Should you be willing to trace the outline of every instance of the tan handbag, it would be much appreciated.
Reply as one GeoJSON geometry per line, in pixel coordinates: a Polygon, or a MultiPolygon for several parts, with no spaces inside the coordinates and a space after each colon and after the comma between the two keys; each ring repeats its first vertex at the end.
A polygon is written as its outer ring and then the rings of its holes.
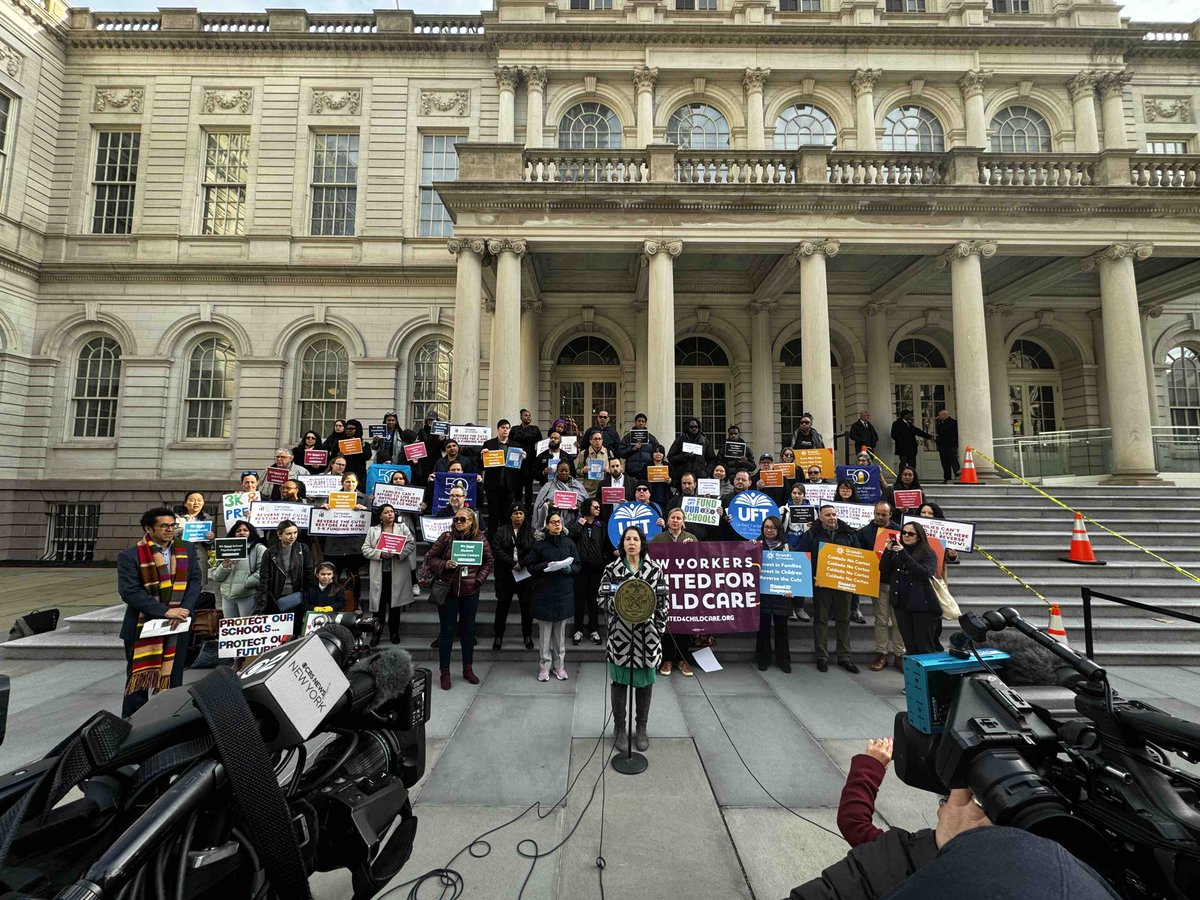
{"type": "Polygon", "coordinates": [[[960,609],[949,589],[945,580],[939,576],[933,576],[931,580],[931,584],[937,597],[943,619],[950,621],[957,621],[962,614],[960,609]]]}

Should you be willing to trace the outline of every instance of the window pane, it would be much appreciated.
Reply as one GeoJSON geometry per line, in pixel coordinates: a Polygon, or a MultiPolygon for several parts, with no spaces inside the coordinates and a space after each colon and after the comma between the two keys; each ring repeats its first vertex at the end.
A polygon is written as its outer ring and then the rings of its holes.
{"type": "Polygon", "coordinates": [[[355,230],[359,145],[359,136],[355,134],[319,134],[314,134],[311,233],[315,235],[353,235],[355,230]]]}
{"type": "Polygon", "coordinates": [[[946,368],[945,359],[941,352],[929,342],[919,339],[906,339],[900,341],[897,345],[894,356],[894,363],[907,368],[946,368]]]}
{"type": "Polygon", "coordinates": [[[298,398],[299,433],[311,429],[325,435],[331,431],[334,420],[345,417],[348,380],[348,357],[345,347],[338,341],[328,338],[321,338],[310,343],[302,353],[298,398]]]}
{"type": "Polygon", "coordinates": [[[187,417],[186,438],[226,438],[230,437],[234,370],[234,355],[232,347],[227,341],[216,337],[203,340],[193,350],[190,357],[185,396],[187,417]]]}
{"type": "Polygon", "coordinates": [[[237,132],[208,132],[206,136],[203,194],[203,213],[202,234],[239,235],[244,233],[245,219],[246,187],[248,176],[249,134],[237,132]]]}
{"type": "Polygon", "coordinates": [[[807,145],[825,145],[836,146],[837,139],[835,126],[830,116],[823,110],[817,107],[805,104],[797,104],[783,111],[776,120],[774,142],[776,149],[795,149],[807,145]]]}
{"type": "Polygon", "coordinates": [[[106,337],[98,337],[85,344],[78,357],[73,394],[73,433],[75,437],[105,438],[114,436],[121,367],[121,350],[116,342],[106,337]]]}
{"type": "Polygon", "coordinates": [[[437,410],[439,419],[447,421],[450,415],[451,381],[453,350],[449,340],[436,339],[424,342],[413,355],[412,378],[410,389],[410,419],[416,429],[421,427],[427,410],[432,407],[437,410]]]}
{"type": "Polygon", "coordinates": [[[430,185],[438,181],[452,181],[458,178],[458,163],[455,144],[459,137],[455,135],[427,135],[422,135],[422,147],[420,181],[419,236],[449,236],[452,232],[453,224],[440,198],[430,185]]]}
{"type": "Polygon", "coordinates": [[[578,104],[565,112],[559,124],[558,147],[565,149],[619,149],[622,145],[622,126],[620,120],[610,108],[601,103],[591,101],[578,104]]]}
{"type": "Polygon", "coordinates": [[[136,184],[140,145],[140,133],[125,131],[102,131],[98,133],[96,160],[93,176],[93,192],[94,196],[92,234],[126,234],[132,231],[136,184]]]}
{"type": "Polygon", "coordinates": [[[991,133],[990,148],[992,152],[1017,153],[1050,152],[1051,148],[1050,131],[1049,125],[1041,114],[1026,106],[1011,106],[1000,110],[991,122],[991,133]]]}
{"type": "Polygon", "coordinates": [[[706,150],[729,149],[730,143],[728,122],[718,110],[704,103],[692,103],[681,107],[674,112],[670,118],[667,129],[667,140],[683,149],[706,150]]]}
{"type": "Polygon", "coordinates": [[[617,353],[610,343],[602,338],[591,336],[584,336],[572,340],[566,344],[560,352],[557,359],[557,365],[619,365],[619,358],[617,353]]]}
{"type": "Polygon", "coordinates": [[[936,116],[924,108],[916,106],[894,108],[884,119],[883,150],[897,152],[944,152],[944,138],[942,126],[936,116]]]}

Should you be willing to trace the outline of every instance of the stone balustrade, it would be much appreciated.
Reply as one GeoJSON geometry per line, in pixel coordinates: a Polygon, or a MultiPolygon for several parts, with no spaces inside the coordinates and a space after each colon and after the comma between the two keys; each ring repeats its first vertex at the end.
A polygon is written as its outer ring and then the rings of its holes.
{"type": "Polygon", "coordinates": [[[1200,184],[1200,155],[1172,156],[1147,155],[1132,159],[1130,163],[1132,185],[1138,187],[1177,188],[1197,188],[1200,184]]]}
{"type": "Polygon", "coordinates": [[[1098,154],[996,154],[988,153],[978,156],[979,183],[986,186],[1047,187],[1089,187],[1100,183],[1098,154]]]}
{"type": "Polygon", "coordinates": [[[890,186],[913,185],[939,185],[947,183],[948,167],[944,154],[877,151],[873,152],[836,151],[829,154],[829,183],[840,185],[879,185],[890,186]]]}
{"type": "Polygon", "coordinates": [[[524,181],[538,183],[562,182],[575,183],[641,183],[649,180],[648,155],[636,151],[572,150],[547,150],[543,151],[527,151],[524,155],[524,181]]]}
{"type": "Polygon", "coordinates": [[[675,179],[681,183],[706,184],[795,184],[798,179],[797,154],[793,151],[705,151],[681,150],[675,154],[675,179]]]}

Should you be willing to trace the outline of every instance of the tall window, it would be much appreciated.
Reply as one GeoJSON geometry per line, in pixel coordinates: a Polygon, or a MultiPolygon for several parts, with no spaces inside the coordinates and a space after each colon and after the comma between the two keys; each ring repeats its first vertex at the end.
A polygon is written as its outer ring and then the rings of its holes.
{"type": "Polygon", "coordinates": [[[667,141],[677,145],[682,149],[705,150],[730,149],[730,132],[728,123],[724,115],[710,105],[703,103],[691,103],[678,108],[670,117],[667,128],[667,141]]]}
{"type": "Polygon", "coordinates": [[[108,438],[114,436],[121,375],[121,347],[109,337],[96,337],[86,343],[79,353],[73,391],[73,436],[85,438],[108,438]]]}
{"type": "Polygon", "coordinates": [[[353,235],[355,230],[359,150],[359,138],[358,134],[333,133],[313,133],[312,209],[311,230],[312,235],[353,235]]]}
{"type": "Polygon", "coordinates": [[[185,397],[186,415],[186,438],[226,438],[230,436],[234,373],[234,350],[228,342],[218,336],[201,340],[193,349],[190,355],[185,397]]]}
{"type": "Polygon", "coordinates": [[[557,358],[556,364],[562,366],[580,366],[619,365],[620,361],[617,352],[608,341],[596,336],[581,336],[570,341],[563,347],[557,358]]]}
{"type": "Polygon", "coordinates": [[[1146,152],[1151,154],[1170,155],[1183,155],[1188,153],[1188,144],[1186,140],[1148,140],[1146,146],[1146,152]]]}
{"type": "Polygon", "coordinates": [[[675,387],[676,403],[676,432],[680,434],[687,419],[694,417],[701,419],[701,427],[716,450],[720,452],[725,440],[728,410],[728,356],[724,349],[714,341],[705,337],[694,336],[684,338],[677,342],[675,350],[676,366],[692,369],[690,373],[682,372],[677,375],[675,387]]]}
{"type": "Polygon", "coordinates": [[[577,104],[565,112],[559,124],[558,147],[565,149],[619,149],[622,145],[622,125],[615,112],[602,103],[590,101],[577,104]]]}
{"type": "Polygon", "coordinates": [[[207,132],[205,136],[205,161],[203,191],[203,216],[202,233],[208,235],[244,235],[248,174],[249,134],[244,132],[207,132]]]}
{"type": "Polygon", "coordinates": [[[609,10],[613,9],[612,0],[571,0],[570,5],[570,10],[585,10],[589,9],[602,10],[609,10]]]}
{"type": "Polygon", "coordinates": [[[886,0],[886,11],[900,13],[922,13],[926,12],[926,4],[925,0],[886,0]]]}
{"type": "Polygon", "coordinates": [[[422,146],[419,235],[432,237],[449,236],[452,232],[453,224],[439,196],[432,186],[435,181],[456,181],[458,174],[458,162],[455,147],[458,136],[439,134],[424,134],[422,138],[422,146]]]}
{"type": "Polygon", "coordinates": [[[898,341],[894,356],[894,363],[905,368],[946,368],[946,362],[942,353],[932,344],[927,341],[917,338],[911,338],[898,341]]]}
{"type": "Polygon", "coordinates": [[[837,140],[836,128],[831,118],[823,109],[807,104],[797,104],[783,111],[776,120],[775,127],[774,144],[776,149],[795,149],[804,145],[815,145],[836,146],[837,140]]]}
{"type": "Polygon", "coordinates": [[[940,122],[934,114],[922,107],[916,106],[902,106],[892,110],[884,119],[883,151],[926,152],[944,152],[944,133],[940,122]]]}
{"type": "Polygon", "coordinates": [[[4,190],[9,158],[9,137],[11,129],[11,119],[13,104],[12,98],[7,94],[0,92],[0,199],[2,199],[4,190]]]}
{"type": "Polygon", "coordinates": [[[94,199],[92,229],[93,234],[127,234],[132,232],[140,145],[140,133],[131,131],[99,131],[98,135],[96,161],[93,176],[93,193],[94,199]]]}
{"type": "Polygon", "coordinates": [[[1178,427],[1200,427],[1200,356],[1194,348],[1187,346],[1178,346],[1170,350],[1166,356],[1170,367],[1166,374],[1167,398],[1172,425],[1178,427]]]}
{"type": "Polygon", "coordinates": [[[345,417],[348,386],[348,358],[346,348],[334,338],[320,338],[308,343],[302,354],[299,392],[298,397],[298,434],[310,429],[322,434],[330,433],[334,420],[345,417]]]}
{"type": "Polygon", "coordinates": [[[421,344],[413,355],[411,388],[410,393],[410,420],[415,428],[421,427],[427,410],[431,407],[437,410],[439,420],[448,421],[450,416],[451,380],[453,349],[449,341],[442,339],[432,339],[421,344]]]}
{"type": "Polygon", "coordinates": [[[991,132],[990,147],[991,152],[1018,153],[1042,153],[1051,151],[1050,128],[1044,117],[1033,109],[1025,106],[1011,106],[1000,110],[992,120],[990,128],[991,132]]]}

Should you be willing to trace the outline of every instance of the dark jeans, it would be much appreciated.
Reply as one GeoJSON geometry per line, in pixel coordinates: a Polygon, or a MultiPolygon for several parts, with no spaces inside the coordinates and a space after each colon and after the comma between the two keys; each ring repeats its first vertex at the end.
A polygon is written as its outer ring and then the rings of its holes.
{"type": "Polygon", "coordinates": [[[943,475],[943,480],[948,480],[959,475],[960,471],[957,448],[949,449],[938,449],[943,475]]]}
{"type": "Polygon", "coordinates": [[[894,609],[894,615],[908,655],[940,652],[943,648],[938,638],[941,624],[940,613],[936,611],[928,612],[912,612],[905,610],[894,609]]]}
{"type": "MultiPolygon", "coordinates": [[[[169,685],[173,688],[181,686],[188,652],[190,644],[190,632],[178,636],[176,640],[175,653],[169,685]]],[[[123,718],[127,718],[147,703],[149,699],[149,692],[144,690],[124,695],[121,714],[123,718]]],[[[126,674],[126,686],[131,675],[135,641],[125,639],[124,646],[127,661],[126,674]]]]}
{"type": "Polygon", "coordinates": [[[440,669],[444,671],[449,669],[453,640],[457,630],[462,650],[462,659],[464,668],[472,665],[476,630],[476,619],[479,603],[479,594],[477,593],[460,597],[449,594],[444,604],[439,610],[440,625],[439,642],[439,659],[440,669]]]}
{"type": "Polygon", "coordinates": [[[509,511],[514,501],[513,493],[506,487],[485,491],[488,513],[488,519],[487,536],[489,543],[494,543],[496,531],[501,524],[509,521],[509,511]]]}
{"type": "Polygon", "coordinates": [[[760,612],[760,624],[756,641],[756,653],[757,661],[761,664],[769,662],[772,657],[772,630],[774,633],[774,659],[779,664],[790,663],[790,652],[787,616],[774,616],[760,612]]]}
{"type": "Polygon", "coordinates": [[[494,621],[494,637],[502,639],[506,630],[507,619],[514,594],[518,600],[520,612],[522,638],[532,638],[533,625],[532,612],[532,597],[533,579],[529,578],[517,583],[510,577],[498,577],[495,582],[497,603],[494,621]]]}
{"type": "Polygon", "coordinates": [[[916,456],[914,455],[910,457],[901,455],[898,458],[897,473],[899,473],[900,469],[906,465],[912,467],[914,471],[917,471],[916,466],[916,456]]]}
{"type": "Polygon", "coordinates": [[[844,592],[823,588],[815,588],[813,621],[815,653],[818,659],[828,659],[827,643],[828,619],[832,610],[836,625],[836,652],[838,660],[848,660],[850,656],[849,629],[850,595],[844,592]]]}
{"type": "Polygon", "coordinates": [[[599,630],[597,597],[603,569],[584,568],[575,580],[574,591],[574,630],[587,633],[599,630]]]}

